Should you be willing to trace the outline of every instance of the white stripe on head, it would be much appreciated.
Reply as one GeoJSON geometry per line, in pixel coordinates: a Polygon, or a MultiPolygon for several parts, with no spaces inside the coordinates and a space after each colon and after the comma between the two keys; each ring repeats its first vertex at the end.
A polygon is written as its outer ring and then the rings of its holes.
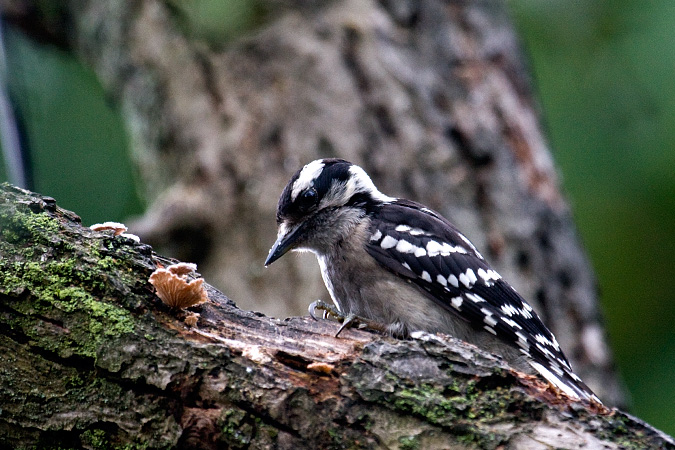
{"type": "Polygon", "coordinates": [[[346,198],[350,198],[355,193],[359,192],[368,193],[376,200],[383,202],[394,202],[396,199],[385,195],[378,190],[368,175],[360,166],[352,165],[349,169],[351,176],[347,181],[346,189],[347,193],[346,198]]]}
{"type": "Polygon", "coordinates": [[[330,188],[321,201],[320,208],[339,206],[345,205],[355,194],[368,194],[374,199],[381,202],[392,202],[396,200],[381,193],[375,186],[372,181],[363,169],[351,163],[348,169],[349,173],[349,177],[344,181],[333,183],[330,188]]]}
{"type": "Polygon", "coordinates": [[[323,160],[315,160],[304,166],[295,182],[293,184],[291,192],[291,201],[293,202],[302,191],[313,185],[314,181],[321,173],[325,165],[323,160]]]}

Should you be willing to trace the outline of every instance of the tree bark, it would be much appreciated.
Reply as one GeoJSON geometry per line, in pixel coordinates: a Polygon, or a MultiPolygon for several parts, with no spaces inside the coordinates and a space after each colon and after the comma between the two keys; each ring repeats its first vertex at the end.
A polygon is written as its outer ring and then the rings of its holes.
{"type": "Polygon", "coordinates": [[[267,20],[245,36],[227,43],[204,43],[180,22],[180,3],[146,0],[70,1],[51,8],[33,0],[2,0],[4,15],[34,36],[69,48],[96,71],[112,98],[119,100],[132,140],[132,151],[140,169],[143,189],[150,204],[147,214],[131,228],[146,241],[179,258],[198,263],[206,277],[246,307],[281,317],[301,313],[318,295],[327,298],[313,257],[288,258],[263,273],[262,262],[275,236],[274,215],[277,197],[294,170],[317,157],[340,156],[363,166],[383,192],[423,202],[457,224],[510,283],[530,301],[559,340],[579,375],[609,404],[622,404],[623,396],[605,340],[593,273],[579,242],[539,121],[528,72],[503,1],[277,1],[268,3],[267,20]]]}
{"type": "Polygon", "coordinates": [[[151,271],[170,262],[154,253],[150,246],[107,232],[98,232],[82,226],[76,214],[58,208],[54,200],[4,184],[0,190],[0,448],[182,448],[186,449],[253,448],[309,449],[326,448],[487,448],[675,448],[674,440],[621,411],[570,403],[537,378],[517,373],[492,356],[450,337],[420,334],[405,342],[358,330],[346,330],[339,339],[333,336],[339,324],[302,317],[280,320],[239,309],[221,293],[208,285],[209,301],[188,311],[170,309],[159,300],[148,281],[151,271]],[[200,314],[196,326],[185,325],[186,316],[200,314]]]}

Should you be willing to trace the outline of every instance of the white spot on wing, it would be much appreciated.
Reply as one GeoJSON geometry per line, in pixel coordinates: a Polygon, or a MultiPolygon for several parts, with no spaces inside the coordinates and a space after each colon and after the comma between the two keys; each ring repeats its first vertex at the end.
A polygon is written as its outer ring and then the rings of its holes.
{"type": "Polygon", "coordinates": [[[517,314],[520,314],[520,310],[515,307],[511,304],[505,304],[501,306],[501,310],[507,315],[509,316],[513,316],[517,314]]]}
{"type": "Polygon", "coordinates": [[[451,302],[452,306],[459,310],[462,305],[463,301],[463,298],[461,297],[462,296],[452,297],[451,302]]]}
{"type": "Polygon", "coordinates": [[[426,248],[428,255],[431,257],[439,255],[441,252],[442,247],[441,246],[438,242],[431,240],[427,243],[426,248]]]}
{"type": "MultiPolygon", "coordinates": [[[[433,240],[427,241],[426,249],[430,257],[441,255],[442,256],[447,256],[453,253],[461,253],[466,254],[467,250],[460,246],[453,246],[445,242],[441,243],[433,240]]],[[[423,233],[425,232],[419,230],[423,233]]]]}
{"type": "Polygon", "coordinates": [[[396,246],[398,242],[397,240],[390,236],[385,236],[380,244],[383,249],[387,249],[392,248],[396,246]]]}
{"type": "Polygon", "coordinates": [[[527,303],[523,303],[524,307],[524,308],[519,311],[522,316],[527,319],[529,319],[533,318],[533,315],[531,313],[532,309],[531,306],[528,310],[529,305],[527,303]]]}
{"type": "Polygon", "coordinates": [[[427,253],[425,249],[420,247],[415,247],[415,251],[414,253],[415,257],[419,257],[418,258],[426,255],[427,253]]]}
{"type": "Polygon", "coordinates": [[[370,237],[370,241],[378,241],[382,236],[382,232],[379,230],[378,230],[370,237]]]}
{"type": "Polygon", "coordinates": [[[468,270],[467,268],[466,274],[468,278],[471,285],[475,284],[475,283],[477,280],[477,278],[473,270],[469,268],[468,270]]]}
{"type": "Polygon", "coordinates": [[[495,330],[491,327],[487,325],[486,324],[483,328],[487,331],[491,333],[496,336],[497,334],[495,330]]]}
{"type": "Polygon", "coordinates": [[[427,233],[423,230],[419,228],[414,228],[410,226],[405,224],[401,224],[396,227],[395,230],[399,232],[406,233],[411,234],[409,235],[415,236],[426,235],[427,233]]]}
{"type": "Polygon", "coordinates": [[[459,281],[455,275],[453,274],[452,274],[448,276],[448,282],[457,289],[459,286],[459,281]]]}
{"type": "Polygon", "coordinates": [[[484,299],[480,296],[476,294],[468,292],[468,293],[465,294],[467,298],[475,303],[478,303],[485,302],[485,299],[484,299]]]}
{"type": "Polygon", "coordinates": [[[493,281],[499,280],[501,277],[497,272],[491,269],[486,270],[480,267],[477,272],[478,276],[484,281],[486,285],[490,286],[495,282],[493,281]]]}
{"type": "Polygon", "coordinates": [[[429,273],[427,271],[423,271],[421,275],[421,278],[426,281],[429,282],[431,282],[431,278],[429,273]]]}
{"type": "Polygon", "coordinates": [[[399,240],[396,246],[396,250],[399,252],[404,253],[413,253],[413,252],[416,247],[411,244],[411,243],[407,241],[402,239],[403,240],[399,240]]]}
{"type": "Polygon", "coordinates": [[[485,324],[491,327],[493,327],[497,324],[497,320],[493,317],[492,312],[485,308],[481,308],[481,312],[485,315],[483,320],[485,324]]]}
{"type": "Polygon", "coordinates": [[[507,317],[500,317],[501,320],[512,328],[515,329],[522,329],[522,325],[521,327],[518,323],[511,319],[507,317]]]}
{"type": "Polygon", "coordinates": [[[536,341],[545,345],[552,345],[551,341],[545,336],[541,334],[535,334],[534,337],[536,341]]]}
{"type": "Polygon", "coordinates": [[[446,278],[442,275],[439,274],[436,279],[438,283],[444,286],[444,287],[447,286],[447,282],[446,278]]]}
{"type": "Polygon", "coordinates": [[[551,351],[546,348],[545,348],[539,343],[535,344],[535,345],[538,350],[545,355],[547,359],[552,360],[553,360],[554,356],[551,351]]]}

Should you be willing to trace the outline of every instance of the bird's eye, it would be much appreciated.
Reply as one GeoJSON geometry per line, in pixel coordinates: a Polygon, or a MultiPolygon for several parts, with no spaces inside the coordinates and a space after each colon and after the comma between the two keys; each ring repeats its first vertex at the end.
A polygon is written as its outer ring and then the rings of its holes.
{"type": "Polygon", "coordinates": [[[313,206],[318,202],[318,193],[314,188],[310,188],[301,193],[301,194],[297,200],[298,206],[301,210],[306,211],[313,206]]]}

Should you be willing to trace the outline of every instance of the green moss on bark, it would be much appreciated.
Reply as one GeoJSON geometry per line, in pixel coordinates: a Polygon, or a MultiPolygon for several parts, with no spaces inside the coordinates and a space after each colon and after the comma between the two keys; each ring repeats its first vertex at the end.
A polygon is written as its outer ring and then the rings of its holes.
{"type": "MultiPolygon", "coordinates": [[[[95,357],[97,350],[105,340],[134,331],[134,319],[127,310],[113,303],[102,300],[106,295],[106,280],[102,276],[101,265],[105,265],[108,270],[120,270],[121,260],[116,261],[109,257],[102,259],[98,265],[92,267],[83,262],[83,251],[73,251],[71,246],[62,246],[52,235],[59,231],[60,223],[44,214],[18,210],[22,206],[18,204],[12,215],[3,209],[3,235],[12,240],[0,241],[0,255],[14,255],[0,259],[0,293],[8,297],[6,305],[20,313],[15,320],[21,321],[21,329],[30,330],[29,336],[38,345],[65,357],[75,354],[87,357],[95,357]],[[43,331],[45,324],[57,325],[65,329],[59,340],[50,332],[45,339],[43,331]],[[31,296],[21,296],[22,292],[30,292],[31,296]],[[26,326],[26,321],[34,322],[32,326],[26,326]]],[[[96,257],[98,240],[92,239],[92,244],[83,243],[92,257],[96,257]]],[[[17,325],[9,322],[9,326],[17,325]]]]}

